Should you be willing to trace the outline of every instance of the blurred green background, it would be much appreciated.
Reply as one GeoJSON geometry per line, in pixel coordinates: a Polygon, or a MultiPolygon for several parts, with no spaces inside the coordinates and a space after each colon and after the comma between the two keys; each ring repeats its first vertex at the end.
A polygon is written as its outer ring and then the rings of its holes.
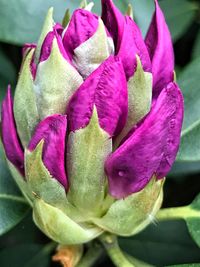
{"type": "MultiPolygon", "coordinates": [[[[174,166],[165,184],[165,195],[163,207],[180,206],[190,204],[200,191],[200,0],[160,0],[160,5],[164,12],[173,38],[175,53],[177,78],[185,98],[185,116],[180,153],[174,166]]],[[[8,172],[1,148],[0,155],[0,235],[0,267],[40,267],[59,266],[50,262],[51,254],[51,247],[50,242],[34,225],[31,218],[31,212],[21,196],[8,172]]],[[[38,38],[45,14],[50,6],[54,6],[54,20],[61,22],[67,7],[71,12],[80,5],[80,0],[0,0],[0,102],[4,96],[8,82],[14,89],[20,67],[22,45],[26,42],[36,42],[38,38]]],[[[164,266],[187,263],[200,263],[200,249],[190,236],[184,221],[171,221],[152,224],[142,233],[130,238],[121,238],[120,243],[122,248],[131,255],[156,266],[164,266]]],[[[128,3],[133,4],[134,17],[141,29],[144,37],[150,22],[154,8],[153,0],[118,0],[114,2],[125,13],[128,3]]],[[[108,259],[103,257],[96,266],[112,266],[108,259]]],[[[94,12],[101,14],[100,0],[94,0],[95,4],[94,12]]],[[[200,231],[200,218],[197,222],[200,231]]]]}

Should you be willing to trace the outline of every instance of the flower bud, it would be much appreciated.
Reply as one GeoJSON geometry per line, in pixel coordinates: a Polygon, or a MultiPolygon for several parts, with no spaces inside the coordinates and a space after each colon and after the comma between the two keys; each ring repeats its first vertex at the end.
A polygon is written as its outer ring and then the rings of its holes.
{"type": "Polygon", "coordinates": [[[48,237],[63,245],[76,245],[88,242],[99,236],[105,231],[124,236],[134,235],[152,222],[162,203],[162,191],[164,180],[174,161],[178,150],[183,117],[183,98],[179,87],[173,80],[173,54],[171,38],[163,15],[157,1],[155,13],[145,41],[143,39],[139,28],[131,17],[122,15],[111,0],[102,0],[102,19],[91,12],[91,5],[86,5],[76,10],[64,29],[60,24],[54,22],[52,16],[53,10],[49,9],[38,44],[26,44],[23,49],[23,59],[13,103],[10,88],[2,104],[1,117],[2,140],[8,165],[14,178],[33,210],[33,217],[36,224],[48,237]]]}

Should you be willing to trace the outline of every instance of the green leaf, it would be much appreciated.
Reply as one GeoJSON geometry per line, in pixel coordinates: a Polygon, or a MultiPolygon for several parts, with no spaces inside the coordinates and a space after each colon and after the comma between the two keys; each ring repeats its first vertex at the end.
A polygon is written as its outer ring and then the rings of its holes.
{"type": "Polygon", "coordinates": [[[1,169],[0,178],[0,215],[1,213],[0,220],[0,236],[9,230],[22,220],[27,213],[27,212],[29,208],[25,200],[21,195],[14,182],[7,167],[6,161],[5,161],[3,153],[2,145],[0,143],[0,171],[1,169]]]}
{"type": "Polygon", "coordinates": [[[19,1],[11,0],[9,2],[6,0],[0,0],[0,40],[5,42],[17,44],[22,44],[28,42],[35,42],[38,40],[42,27],[43,22],[48,9],[53,5],[55,12],[55,21],[63,22],[61,21],[64,16],[65,11],[68,7],[72,11],[79,6],[80,1],[78,0],[69,1],[61,0],[54,1],[52,0],[29,0],[31,1],[23,0],[17,0],[19,1]]]}
{"type": "Polygon", "coordinates": [[[170,177],[174,176],[172,177],[176,178],[178,176],[182,176],[179,178],[183,179],[184,176],[196,174],[200,172],[200,163],[199,161],[193,162],[177,162],[179,161],[175,162],[170,172],[167,176],[167,177],[171,176],[170,177]]]}
{"type": "MultiPolygon", "coordinates": [[[[194,19],[196,10],[199,9],[197,5],[186,0],[167,0],[163,1],[160,1],[160,5],[165,15],[166,19],[168,25],[174,41],[175,41],[182,36],[194,19]]],[[[142,0],[131,0],[130,2],[133,7],[133,13],[134,17],[140,28],[142,32],[143,36],[145,36],[149,26],[154,10],[154,1],[142,0]]],[[[120,4],[121,0],[118,5],[123,12],[125,4],[120,4]]]]}
{"type": "Polygon", "coordinates": [[[200,30],[199,30],[197,35],[196,38],[192,53],[192,58],[195,59],[199,57],[200,57],[200,30]]]}
{"type": "Polygon", "coordinates": [[[165,15],[166,19],[168,25],[174,41],[175,41],[184,34],[193,21],[197,10],[198,8],[197,4],[190,2],[186,0],[166,0],[160,2],[160,5],[165,15]]]}
{"type": "Polygon", "coordinates": [[[13,246],[15,247],[10,247],[5,249],[0,252],[0,257],[1,267],[6,267],[10,266],[15,267],[48,267],[50,263],[50,255],[51,251],[55,248],[55,244],[49,244],[45,246],[41,245],[33,244],[22,244],[24,245],[13,246]]]}
{"type": "Polygon", "coordinates": [[[198,264],[187,264],[175,265],[171,265],[167,267],[200,267],[200,263],[196,263],[198,264]]]}
{"type": "Polygon", "coordinates": [[[193,210],[198,211],[197,216],[192,218],[193,217],[189,217],[189,216],[185,218],[189,231],[192,237],[198,245],[200,248],[200,194],[199,194],[192,203],[189,207],[193,210]]]}
{"type": "Polygon", "coordinates": [[[7,87],[8,84],[14,84],[16,80],[16,71],[14,66],[10,60],[1,48],[0,49],[0,102],[1,102],[5,95],[5,94],[7,87]]]}
{"type": "Polygon", "coordinates": [[[32,217],[32,211],[31,209],[22,221],[10,231],[2,236],[1,235],[0,242],[0,250],[1,250],[12,245],[13,246],[30,243],[40,243],[43,236],[41,232],[34,223],[32,217]],[[12,244],[11,245],[10,240],[12,240],[12,244]]]}
{"type": "Polygon", "coordinates": [[[138,24],[142,32],[143,36],[145,36],[151,21],[152,16],[154,11],[154,1],[142,0],[130,0],[132,1],[128,1],[132,4],[133,8],[133,14],[134,18],[138,24]]]}
{"type": "Polygon", "coordinates": [[[121,248],[134,257],[151,264],[157,266],[165,266],[174,264],[191,263],[199,262],[200,260],[199,248],[197,246],[191,239],[184,221],[165,221],[161,222],[161,223],[149,226],[146,230],[135,236],[128,238],[120,238],[120,244],[121,248]]]}
{"type": "Polygon", "coordinates": [[[200,58],[199,58],[189,64],[184,70],[179,77],[178,82],[182,91],[184,96],[185,108],[185,112],[183,128],[182,135],[181,144],[178,156],[177,157],[177,161],[199,161],[200,159],[200,100],[200,85],[199,81],[200,63],[200,58]]]}

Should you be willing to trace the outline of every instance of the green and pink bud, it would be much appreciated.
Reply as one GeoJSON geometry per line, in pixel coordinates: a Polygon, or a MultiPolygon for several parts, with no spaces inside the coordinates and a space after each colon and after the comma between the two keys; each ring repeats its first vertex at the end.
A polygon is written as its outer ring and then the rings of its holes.
{"type": "Polygon", "coordinates": [[[129,236],[140,231],[150,223],[162,204],[162,190],[165,177],[171,168],[178,152],[184,110],[182,93],[174,80],[174,58],[171,37],[162,12],[156,0],[155,3],[155,12],[145,40],[143,40],[139,27],[129,16],[125,16],[119,11],[111,0],[102,0],[102,17],[97,16],[90,11],[90,7],[76,9],[65,28],[59,24],[54,23],[51,8],[48,12],[41,35],[37,44],[26,44],[23,49],[23,60],[13,102],[10,87],[2,104],[1,119],[2,141],[10,170],[21,190],[33,208],[34,221],[45,234],[60,244],[79,244],[87,242],[107,231],[124,236],[129,236]]]}

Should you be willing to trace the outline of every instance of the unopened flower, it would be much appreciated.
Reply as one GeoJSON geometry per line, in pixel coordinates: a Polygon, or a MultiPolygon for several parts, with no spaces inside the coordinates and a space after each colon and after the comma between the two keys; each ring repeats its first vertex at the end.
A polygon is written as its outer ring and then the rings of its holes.
{"type": "Polygon", "coordinates": [[[162,12],[156,0],[155,3],[155,12],[144,42],[139,28],[129,16],[122,15],[111,0],[102,0],[102,18],[85,9],[79,9],[74,12],[69,23],[65,29],[60,24],[55,24],[52,18],[52,9],[49,10],[38,44],[26,44],[23,50],[23,61],[17,85],[13,104],[10,87],[2,104],[2,139],[9,167],[16,181],[33,208],[33,215],[35,222],[49,237],[62,244],[80,244],[93,239],[105,231],[125,236],[131,235],[141,230],[152,221],[162,202],[162,189],[164,178],[171,168],[178,150],[183,117],[183,98],[180,90],[174,79],[174,58],[171,37],[162,12]]]}

